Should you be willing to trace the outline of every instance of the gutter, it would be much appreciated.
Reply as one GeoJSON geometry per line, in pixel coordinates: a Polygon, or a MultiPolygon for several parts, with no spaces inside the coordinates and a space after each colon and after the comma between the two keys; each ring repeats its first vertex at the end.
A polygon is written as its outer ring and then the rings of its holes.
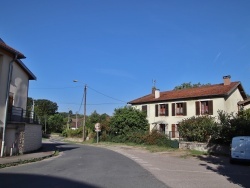
{"type": "Polygon", "coordinates": [[[9,66],[8,77],[6,91],[6,100],[5,104],[4,117],[4,122],[3,129],[1,151],[1,157],[3,157],[5,147],[4,143],[5,145],[5,133],[7,122],[7,113],[8,107],[9,97],[9,93],[11,81],[13,69],[13,63],[17,60],[18,56],[18,54],[15,54],[15,55],[14,59],[10,62],[9,66]]]}

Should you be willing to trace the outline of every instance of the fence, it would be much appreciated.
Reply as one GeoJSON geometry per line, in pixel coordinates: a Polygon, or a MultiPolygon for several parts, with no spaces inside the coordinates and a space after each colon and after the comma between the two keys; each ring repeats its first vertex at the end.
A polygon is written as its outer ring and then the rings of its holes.
{"type": "Polygon", "coordinates": [[[12,106],[11,110],[8,111],[7,118],[7,122],[21,122],[31,124],[40,124],[38,118],[34,112],[35,111],[31,111],[23,110],[23,108],[17,107],[12,106]]]}

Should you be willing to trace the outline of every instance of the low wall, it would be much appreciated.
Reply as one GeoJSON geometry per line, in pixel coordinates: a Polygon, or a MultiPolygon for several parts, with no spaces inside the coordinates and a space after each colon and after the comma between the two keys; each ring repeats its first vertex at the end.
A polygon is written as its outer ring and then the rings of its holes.
{"type": "Polygon", "coordinates": [[[203,151],[211,153],[218,154],[229,155],[230,153],[230,148],[231,147],[217,144],[204,143],[194,142],[183,142],[182,140],[179,144],[179,148],[182,149],[187,149],[194,150],[203,151]]]}
{"type": "Polygon", "coordinates": [[[38,149],[42,146],[42,127],[41,125],[31,124],[27,124],[25,125],[24,144],[24,148],[23,153],[25,153],[37,150],[38,149]]]}

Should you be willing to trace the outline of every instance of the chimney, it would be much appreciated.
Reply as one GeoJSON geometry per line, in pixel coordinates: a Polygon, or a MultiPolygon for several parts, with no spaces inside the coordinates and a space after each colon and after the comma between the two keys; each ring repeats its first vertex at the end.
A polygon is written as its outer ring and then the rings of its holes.
{"type": "Polygon", "coordinates": [[[232,77],[229,75],[225,76],[223,76],[224,84],[225,85],[230,85],[231,83],[230,78],[232,77]]]}
{"type": "Polygon", "coordinates": [[[159,89],[155,89],[155,94],[154,92],[155,98],[159,98],[160,96],[160,90],[159,89]]]}

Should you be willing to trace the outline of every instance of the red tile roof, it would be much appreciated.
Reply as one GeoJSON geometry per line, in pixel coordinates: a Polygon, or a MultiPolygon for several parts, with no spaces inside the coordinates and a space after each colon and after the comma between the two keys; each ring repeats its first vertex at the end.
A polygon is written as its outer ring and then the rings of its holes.
{"type": "Polygon", "coordinates": [[[13,54],[17,55],[17,58],[20,59],[25,58],[25,56],[20,52],[9,46],[0,38],[0,48],[1,48],[13,54]]]}
{"type": "Polygon", "coordinates": [[[234,90],[238,88],[240,91],[243,98],[246,98],[246,95],[240,82],[231,82],[230,85],[218,84],[193,88],[184,89],[178,90],[174,90],[170,91],[160,92],[160,97],[155,99],[154,94],[150,94],[128,102],[130,104],[137,104],[150,103],[163,101],[184,100],[194,98],[218,97],[225,97],[231,94],[234,90]]]}

